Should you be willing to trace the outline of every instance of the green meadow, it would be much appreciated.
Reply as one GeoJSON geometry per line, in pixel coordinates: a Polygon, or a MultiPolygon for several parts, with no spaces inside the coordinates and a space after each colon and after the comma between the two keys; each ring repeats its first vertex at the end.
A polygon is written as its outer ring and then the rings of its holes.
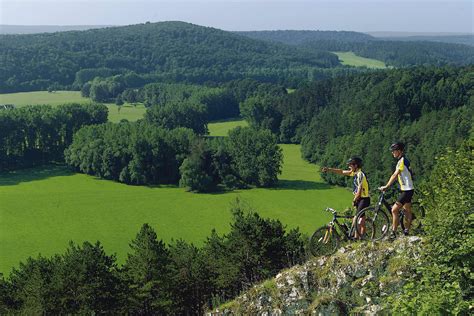
{"type": "MultiPolygon", "coordinates": [[[[88,98],[82,97],[79,91],[57,91],[53,92],[41,91],[36,91],[34,92],[25,92],[5,94],[0,94],[0,104],[13,104],[18,107],[29,105],[48,104],[54,106],[66,103],[88,103],[92,101],[88,98]]],[[[112,103],[105,103],[109,111],[109,121],[114,122],[118,122],[123,119],[126,119],[130,121],[135,121],[143,117],[146,110],[142,103],[134,105],[127,103],[120,107],[112,103]]]]}
{"type": "MultiPolygon", "coordinates": [[[[301,159],[299,145],[281,145],[284,155],[283,171],[278,186],[274,188],[258,188],[208,194],[194,194],[175,186],[130,186],[69,171],[67,167],[54,165],[0,174],[0,263],[0,272],[6,274],[21,261],[30,256],[36,257],[39,253],[45,256],[64,252],[70,240],[80,243],[87,240],[93,242],[100,240],[108,253],[117,253],[118,261],[122,263],[129,249],[128,244],[135,236],[143,223],[148,223],[154,227],[159,237],[167,242],[181,238],[199,245],[203,243],[213,228],[220,234],[228,232],[231,219],[230,208],[237,198],[264,216],[281,220],[288,228],[299,227],[302,232],[309,233],[329,219],[329,215],[321,210],[329,206],[342,209],[350,204],[351,194],[348,190],[330,186],[321,180],[317,166],[308,163],[301,159]]],[[[226,135],[229,128],[245,124],[242,120],[209,124],[212,135],[226,135]]]]}
{"type": "Polygon", "coordinates": [[[209,134],[212,136],[227,136],[229,130],[239,126],[246,126],[248,125],[246,121],[244,120],[238,119],[234,119],[236,120],[231,120],[216,122],[210,123],[208,126],[209,134]]]}
{"type": "Polygon", "coordinates": [[[334,188],[321,181],[316,167],[301,160],[299,145],[282,145],[285,158],[283,170],[278,187],[269,189],[253,189],[211,194],[194,194],[174,186],[160,186],[154,187],[130,186],[68,171],[64,166],[53,166],[24,170],[0,175],[0,272],[7,273],[22,260],[38,254],[50,255],[64,251],[70,239],[76,242],[101,240],[107,251],[117,253],[120,262],[125,258],[130,240],[134,237],[143,223],[148,223],[155,228],[160,238],[166,241],[182,238],[200,245],[214,228],[220,233],[228,231],[231,219],[229,209],[237,197],[256,210],[263,216],[279,219],[289,227],[298,227],[307,234],[328,219],[328,215],[321,211],[326,207],[342,208],[349,205],[351,193],[343,188],[334,188]]]}
{"type": "Polygon", "coordinates": [[[387,67],[383,61],[358,56],[352,52],[332,52],[338,56],[342,64],[345,65],[353,66],[358,67],[364,67],[364,66],[369,68],[382,69],[387,68],[387,67]]]}

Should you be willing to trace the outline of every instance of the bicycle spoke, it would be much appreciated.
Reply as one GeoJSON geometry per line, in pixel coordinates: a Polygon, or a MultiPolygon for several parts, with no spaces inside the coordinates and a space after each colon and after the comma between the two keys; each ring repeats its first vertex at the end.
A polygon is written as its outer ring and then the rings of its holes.
{"type": "Polygon", "coordinates": [[[328,226],[324,226],[316,230],[311,237],[309,241],[309,249],[310,253],[314,256],[327,255],[334,253],[337,249],[338,243],[338,238],[337,234],[332,228],[328,226]]]}
{"type": "Polygon", "coordinates": [[[381,210],[377,210],[373,207],[368,207],[358,213],[356,219],[356,228],[359,235],[364,239],[374,240],[378,240],[384,237],[387,233],[389,229],[389,218],[385,212],[381,210]],[[365,225],[362,225],[364,222],[365,219],[365,225]]]}

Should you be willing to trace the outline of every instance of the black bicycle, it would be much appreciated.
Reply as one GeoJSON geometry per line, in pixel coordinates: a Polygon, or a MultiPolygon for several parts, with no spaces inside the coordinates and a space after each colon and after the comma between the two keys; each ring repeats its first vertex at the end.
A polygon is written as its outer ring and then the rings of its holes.
{"type": "Polygon", "coordinates": [[[313,256],[328,255],[334,253],[338,247],[341,239],[350,240],[356,240],[355,236],[356,230],[355,225],[351,224],[349,228],[346,223],[337,221],[341,218],[346,219],[352,219],[354,215],[338,215],[336,210],[330,208],[326,208],[326,212],[331,212],[333,216],[332,220],[326,225],[317,229],[312,235],[309,240],[309,251],[313,256]]]}
{"type": "MultiPolygon", "coordinates": [[[[379,240],[386,236],[390,229],[392,216],[391,212],[392,204],[387,201],[385,197],[385,192],[382,191],[375,206],[370,206],[362,210],[357,214],[356,221],[356,230],[360,233],[362,229],[361,223],[365,218],[365,223],[364,227],[366,238],[374,241],[379,240]]],[[[424,216],[423,210],[418,203],[413,203],[412,213],[411,226],[406,215],[406,211],[402,208],[399,213],[400,223],[402,230],[404,230],[410,226],[410,232],[418,233],[421,232],[422,228],[421,220],[424,216]]]]}

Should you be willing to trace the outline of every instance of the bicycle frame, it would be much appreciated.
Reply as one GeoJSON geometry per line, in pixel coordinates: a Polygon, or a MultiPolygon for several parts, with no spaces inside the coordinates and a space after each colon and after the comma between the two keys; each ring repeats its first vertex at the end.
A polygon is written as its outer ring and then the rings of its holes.
{"type": "MultiPolygon", "coordinates": [[[[379,210],[381,205],[383,204],[386,208],[389,215],[393,217],[393,215],[391,211],[392,207],[392,206],[385,198],[385,193],[386,192],[382,191],[379,197],[378,202],[376,206],[377,211],[379,210]]],[[[405,215],[405,209],[402,207],[401,206],[399,213],[400,222],[403,219],[405,215]]]]}
{"type": "Polygon", "coordinates": [[[382,204],[383,205],[384,205],[391,215],[391,211],[390,213],[392,207],[391,206],[385,198],[385,192],[382,191],[379,197],[378,201],[376,205],[376,209],[378,210],[382,204]]]}
{"type": "MultiPolygon", "coordinates": [[[[385,211],[380,209],[383,204],[386,208],[388,215],[393,219],[392,209],[392,205],[385,199],[385,193],[383,190],[380,195],[377,203],[375,207],[377,213],[380,211],[384,212],[385,211]]],[[[409,225],[412,228],[411,226],[413,222],[417,217],[413,211],[412,211],[411,215],[410,224],[405,224],[405,219],[407,216],[406,211],[402,206],[399,210],[399,215],[398,213],[399,221],[400,225],[402,229],[403,230],[407,228],[405,225],[409,225]]],[[[416,229],[420,229],[421,225],[419,222],[415,228],[416,229]]]]}
{"type": "MultiPolygon", "coordinates": [[[[328,225],[330,228],[329,233],[331,234],[333,230],[338,234],[336,227],[338,227],[339,231],[341,231],[346,238],[350,240],[354,239],[351,235],[354,233],[355,229],[354,223],[352,223],[350,228],[346,226],[343,226],[338,220],[338,218],[352,219],[353,217],[354,216],[342,215],[337,215],[337,211],[331,208],[327,208],[326,211],[330,212],[334,215],[333,216],[332,220],[330,221],[328,225]]],[[[326,242],[326,235],[324,239],[326,242]]]]}

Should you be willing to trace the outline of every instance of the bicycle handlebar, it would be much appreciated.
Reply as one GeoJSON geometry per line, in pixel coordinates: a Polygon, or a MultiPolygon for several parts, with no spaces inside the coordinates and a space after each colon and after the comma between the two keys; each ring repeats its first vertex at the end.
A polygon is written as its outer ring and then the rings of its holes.
{"type": "Polygon", "coordinates": [[[336,210],[332,209],[334,208],[329,208],[329,207],[325,209],[325,211],[330,212],[334,214],[336,213],[336,210]]]}

